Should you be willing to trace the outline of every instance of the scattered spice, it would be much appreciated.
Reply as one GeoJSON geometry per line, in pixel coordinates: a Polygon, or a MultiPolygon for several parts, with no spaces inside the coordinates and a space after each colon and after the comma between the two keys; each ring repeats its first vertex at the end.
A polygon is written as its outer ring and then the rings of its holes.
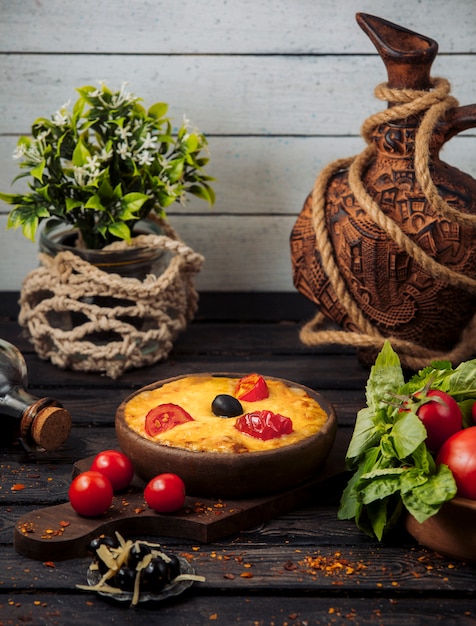
{"type": "Polygon", "coordinates": [[[19,491],[25,489],[25,485],[21,483],[17,483],[13,485],[12,484],[11,491],[19,491]]]}
{"type": "Polygon", "coordinates": [[[352,564],[348,559],[342,557],[341,552],[336,552],[330,556],[326,556],[318,554],[314,556],[305,556],[303,560],[299,561],[299,565],[303,568],[305,573],[313,575],[320,573],[333,576],[340,575],[352,575],[367,568],[367,565],[361,561],[352,564]]]}
{"type": "Polygon", "coordinates": [[[18,527],[20,531],[24,534],[32,533],[35,532],[35,528],[33,522],[29,521],[30,522],[22,522],[18,527]]]}
{"type": "Polygon", "coordinates": [[[52,561],[47,561],[42,564],[47,567],[54,568],[56,567],[55,563],[52,561]]]}

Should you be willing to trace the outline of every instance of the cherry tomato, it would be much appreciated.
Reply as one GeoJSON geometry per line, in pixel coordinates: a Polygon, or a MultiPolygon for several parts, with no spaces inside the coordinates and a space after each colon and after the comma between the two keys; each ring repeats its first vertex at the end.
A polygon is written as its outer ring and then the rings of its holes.
{"type": "Polygon", "coordinates": [[[427,431],[427,436],[426,445],[430,451],[437,453],[444,442],[452,435],[462,429],[462,412],[454,398],[442,391],[437,389],[432,389],[427,392],[426,396],[433,399],[428,401],[424,401],[415,412],[423,423],[427,431]]]}
{"type": "Polygon", "coordinates": [[[239,380],[235,389],[235,394],[238,399],[251,402],[262,400],[269,396],[269,389],[263,377],[257,374],[250,374],[239,380]]]}
{"type": "Polygon", "coordinates": [[[290,418],[272,412],[268,410],[263,410],[245,414],[236,419],[235,426],[239,431],[262,440],[268,440],[274,438],[278,438],[285,434],[290,434],[293,430],[293,424],[290,418]]]}
{"type": "Polygon", "coordinates": [[[185,486],[183,481],[178,475],[171,473],[164,473],[156,476],[148,483],[144,491],[144,496],[146,501],[150,508],[160,513],[171,513],[181,508],[185,501],[185,486]]]}
{"type": "Polygon", "coordinates": [[[88,470],[75,477],[69,488],[68,494],[71,505],[78,514],[87,517],[95,517],[101,515],[110,507],[113,497],[113,489],[109,480],[100,472],[88,470]]]}
{"type": "Polygon", "coordinates": [[[171,403],[166,403],[158,406],[150,410],[146,415],[145,426],[146,433],[150,436],[154,436],[158,434],[166,431],[178,425],[189,421],[193,421],[193,418],[181,407],[171,403]]]}
{"type": "Polygon", "coordinates": [[[462,430],[451,436],[442,446],[437,456],[436,460],[437,464],[443,464],[448,466],[452,472],[457,486],[459,496],[476,500],[476,425],[462,430]]]}
{"type": "Polygon", "coordinates": [[[105,450],[96,455],[90,467],[91,470],[98,471],[108,478],[112,485],[114,491],[125,489],[132,480],[134,473],[134,468],[130,459],[122,452],[115,450],[105,450]]]}

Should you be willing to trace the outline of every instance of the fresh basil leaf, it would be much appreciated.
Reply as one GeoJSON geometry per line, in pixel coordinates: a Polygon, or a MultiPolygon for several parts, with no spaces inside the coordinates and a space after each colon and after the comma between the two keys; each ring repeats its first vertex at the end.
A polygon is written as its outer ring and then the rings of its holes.
{"type": "Polygon", "coordinates": [[[375,411],[381,408],[386,408],[390,400],[404,383],[404,379],[400,361],[398,356],[391,346],[390,342],[386,341],[377,357],[374,365],[372,366],[366,387],[366,394],[367,404],[370,409],[375,411]]]}
{"type": "Polygon", "coordinates": [[[413,453],[416,449],[427,437],[427,432],[422,422],[415,413],[410,411],[398,413],[395,419],[393,428],[389,436],[392,439],[397,456],[399,460],[404,460],[413,453]]]}
{"type": "Polygon", "coordinates": [[[356,459],[366,452],[368,449],[377,445],[381,435],[380,429],[376,426],[374,416],[374,411],[367,406],[358,412],[352,437],[347,451],[346,460],[350,465],[354,459],[356,459]]]}
{"type": "Polygon", "coordinates": [[[383,500],[399,491],[400,487],[400,480],[403,468],[389,468],[386,470],[378,470],[370,474],[363,475],[361,483],[362,487],[360,490],[362,503],[366,505],[378,500],[383,500]]]}
{"type": "Polygon", "coordinates": [[[463,394],[467,397],[469,395],[476,399],[476,359],[464,362],[457,366],[454,371],[448,379],[448,385],[447,392],[456,397],[459,394],[463,394]]]}
{"type": "Polygon", "coordinates": [[[422,523],[427,519],[437,513],[443,503],[451,499],[456,495],[457,489],[452,473],[447,466],[442,465],[438,467],[436,474],[431,475],[423,484],[417,486],[409,492],[402,493],[402,501],[409,513],[413,515],[418,522],[422,523]]]}

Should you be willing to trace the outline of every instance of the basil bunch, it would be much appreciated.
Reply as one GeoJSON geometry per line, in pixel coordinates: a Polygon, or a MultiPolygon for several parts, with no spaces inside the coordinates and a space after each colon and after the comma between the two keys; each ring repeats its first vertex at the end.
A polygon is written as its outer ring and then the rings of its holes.
{"type": "Polygon", "coordinates": [[[421,523],[438,512],[443,503],[453,498],[457,490],[452,473],[446,465],[436,466],[435,460],[425,444],[427,435],[425,427],[416,414],[404,406],[405,399],[426,387],[442,390],[454,397],[463,412],[463,426],[471,426],[471,407],[476,398],[476,359],[461,363],[455,370],[448,361],[435,362],[421,370],[406,383],[398,355],[387,340],[371,369],[366,388],[367,406],[358,412],[353,434],[346,456],[347,465],[354,473],[342,495],[338,516],[342,519],[354,519],[360,529],[379,540],[394,527],[405,509],[421,523]]]}

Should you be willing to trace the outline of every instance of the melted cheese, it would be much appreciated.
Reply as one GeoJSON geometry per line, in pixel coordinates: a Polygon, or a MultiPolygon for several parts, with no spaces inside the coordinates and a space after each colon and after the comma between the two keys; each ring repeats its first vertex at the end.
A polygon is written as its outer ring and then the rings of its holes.
{"type": "Polygon", "coordinates": [[[210,452],[238,453],[269,450],[293,444],[318,432],[326,422],[327,416],[321,406],[301,388],[287,385],[281,381],[266,380],[269,390],[269,398],[255,402],[240,401],[245,413],[266,409],[290,418],[293,424],[293,433],[265,441],[238,431],[234,426],[237,418],[224,418],[215,416],[211,409],[211,403],[218,394],[234,395],[234,391],[239,378],[203,376],[189,376],[175,380],[153,390],[143,391],[132,398],[125,406],[125,418],[129,427],[143,437],[164,445],[195,451],[210,452]],[[148,436],[144,428],[145,418],[150,409],[164,403],[171,403],[179,405],[193,417],[194,421],[186,422],[153,437],[148,436]]]}

